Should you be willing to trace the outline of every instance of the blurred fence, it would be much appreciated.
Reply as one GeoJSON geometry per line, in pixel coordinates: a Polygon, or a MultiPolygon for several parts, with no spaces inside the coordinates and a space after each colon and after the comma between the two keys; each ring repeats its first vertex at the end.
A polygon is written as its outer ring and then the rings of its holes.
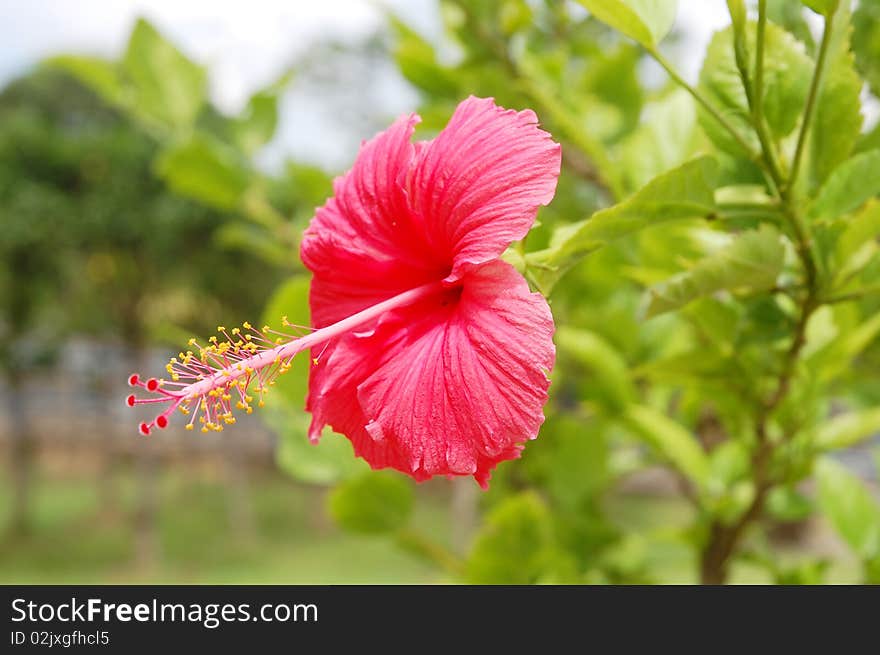
{"type": "MultiPolygon", "coordinates": [[[[39,449],[61,447],[68,450],[127,455],[142,448],[144,438],[151,441],[150,451],[169,457],[209,455],[227,451],[230,441],[235,441],[236,454],[252,463],[271,463],[275,446],[275,437],[256,415],[243,417],[237,428],[234,440],[228,439],[228,433],[185,431],[183,421],[174,421],[164,430],[156,430],[147,438],[138,435],[137,426],[140,421],[152,417],[149,407],[129,408],[124,401],[131,390],[126,383],[127,377],[135,368],[133,354],[116,343],[79,339],[66,342],[56,366],[41,372],[30,373],[24,381],[19,403],[23,403],[22,411],[27,422],[28,436],[39,449]]],[[[152,349],[142,360],[145,371],[163,370],[168,356],[168,350],[152,349]]],[[[0,439],[5,447],[12,436],[11,418],[5,407],[0,414],[0,439]]],[[[6,396],[11,391],[0,383],[0,395],[6,396]]]]}

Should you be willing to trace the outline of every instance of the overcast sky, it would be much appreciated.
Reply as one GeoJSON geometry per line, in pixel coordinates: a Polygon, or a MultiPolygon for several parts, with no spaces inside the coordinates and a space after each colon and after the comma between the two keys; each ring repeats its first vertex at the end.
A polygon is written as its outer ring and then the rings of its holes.
{"type": "MultiPolygon", "coordinates": [[[[0,85],[21,74],[44,57],[61,52],[82,52],[115,56],[121,52],[136,17],[145,16],[185,52],[209,69],[212,99],[224,110],[237,111],[252,91],[274,80],[297,55],[301,55],[318,39],[333,37],[346,41],[369,35],[382,23],[381,5],[391,5],[408,23],[433,40],[439,36],[438,0],[171,0],[0,0],[0,85]]],[[[334,129],[333,121],[322,109],[320,99],[297,96],[295,83],[283,106],[282,123],[266,160],[280,160],[286,155],[312,160],[331,168],[341,168],[353,158],[359,139],[334,129]]],[[[729,23],[725,0],[680,0],[677,25],[685,40],[677,58],[686,78],[695,79],[701,63],[702,53],[713,31],[729,23]]],[[[381,105],[376,113],[394,115],[414,109],[417,97],[393,71],[379,76],[381,105]]]]}

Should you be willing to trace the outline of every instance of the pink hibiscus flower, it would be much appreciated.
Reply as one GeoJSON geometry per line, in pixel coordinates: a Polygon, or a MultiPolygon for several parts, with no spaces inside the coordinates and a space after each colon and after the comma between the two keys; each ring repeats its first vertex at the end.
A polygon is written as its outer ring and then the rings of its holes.
{"type": "Polygon", "coordinates": [[[253,393],[260,396],[297,353],[312,347],[315,364],[311,370],[307,408],[313,415],[309,436],[317,442],[325,425],[351,439],[355,452],[374,468],[392,467],[422,481],[436,475],[472,475],[484,487],[498,462],[518,457],[525,441],[537,437],[554,359],[552,315],[543,296],[530,292],[520,273],[499,258],[510,243],[523,238],[533,224],[537,210],[553,198],[560,167],[561,148],[539,127],[534,112],[505,110],[489,99],[469,98],[460,104],[444,130],[432,141],[411,143],[418,115],[405,116],[363,146],[352,169],[334,182],[334,195],[317,213],[303,237],[301,259],[314,275],[309,298],[315,330],[305,336],[283,335],[268,330],[222,331],[225,337],[169,363],[172,381],[130,379],[157,396],[142,400],[130,395],[128,403],[169,402],[169,406],[151,423],[141,425],[141,432],[166,425],[169,413],[179,407],[210,430],[232,421],[232,397],[238,407],[250,411],[253,393]]]}

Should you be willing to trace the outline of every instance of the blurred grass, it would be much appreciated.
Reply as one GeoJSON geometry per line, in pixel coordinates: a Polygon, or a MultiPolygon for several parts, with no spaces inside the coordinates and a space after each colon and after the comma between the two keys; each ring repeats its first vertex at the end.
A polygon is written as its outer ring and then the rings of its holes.
{"type": "MultiPolygon", "coordinates": [[[[298,486],[275,474],[253,479],[249,492],[255,527],[253,534],[245,535],[231,528],[226,504],[228,493],[222,481],[188,480],[182,473],[172,471],[161,474],[158,534],[161,554],[154,566],[138,568],[135,563],[135,538],[131,520],[135,507],[135,487],[132,478],[119,476],[117,508],[102,508],[95,479],[72,476],[42,478],[35,487],[31,533],[14,539],[6,536],[0,542],[0,583],[66,584],[115,583],[287,584],[426,583],[441,581],[436,569],[397,550],[388,539],[359,537],[340,532],[325,518],[322,491],[298,486]]],[[[428,499],[420,504],[419,524],[432,523],[431,532],[442,531],[445,507],[437,505],[442,499],[428,499]]],[[[9,493],[0,495],[0,520],[5,523],[9,508],[9,493]]]]}
{"type": "MultiPolygon", "coordinates": [[[[0,584],[188,584],[412,584],[449,582],[443,572],[399,550],[389,538],[357,536],[337,530],[325,513],[324,490],[298,485],[274,471],[252,477],[247,491],[255,525],[251,535],[232,528],[228,509],[229,489],[222,477],[173,467],[160,473],[157,530],[160,555],[151,567],[136,566],[133,520],[138,489],[127,468],[115,473],[109,487],[116,493],[108,502],[95,473],[75,472],[44,474],[34,486],[31,533],[21,538],[0,537],[0,584]]],[[[690,507],[678,497],[620,494],[609,497],[607,509],[617,525],[632,534],[659,530],[673,534],[692,520],[690,507]]],[[[663,583],[696,583],[694,553],[679,538],[654,539],[644,554],[654,579],[663,583]]],[[[442,544],[451,532],[448,499],[437,487],[421,486],[414,524],[419,531],[442,544]]],[[[829,583],[847,583],[859,580],[857,563],[834,556],[829,572],[829,583]]],[[[766,571],[754,565],[736,563],[731,582],[746,584],[771,582],[766,571]]],[[[785,561],[794,565],[809,551],[796,545],[781,552],[785,561]]],[[[4,488],[0,492],[0,525],[7,524],[10,493],[4,488]]]]}

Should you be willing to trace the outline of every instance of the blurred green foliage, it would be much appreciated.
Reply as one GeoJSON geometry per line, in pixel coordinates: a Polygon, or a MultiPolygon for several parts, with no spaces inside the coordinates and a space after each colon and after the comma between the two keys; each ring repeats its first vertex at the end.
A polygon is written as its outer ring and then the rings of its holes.
{"type": "MultiPolygon", "coordinates": [[[[344,529],[383,535],[452,576],[475,583],[650,582],[663,580],[664,552],[684,552],[696,579],[719,584],[740,564],[755,566],[776,583],[825,582],[829,562],[811,556],[790,562],[769,538],[773,530],[823,513],[860,562],[865,581],[876,581],[880,565],[880,507],[864,483],[834,461],[835,452],[864,443],[877,433],[880,396],[880,155],[877,130],[862,132],[862,78],[877,94],[877,14],[872,3],[790,0],[728,1],[732,21],[708,46],[697,84],[688,84],[667,57],[667,39],[674,39],[675,0],[542,0],[441,0],[443,33],[436,43],[389,14],[393,57],[401,73],[419,92],[424,137],[442,128],[458,101],[470,94],[495,97],[502,106],[533,109],[563,147],[563,169],[556,198],[528,237],[505,254],[549,300],[558,326],[558,358],[541,437],[528,445],[521,460],[500,466],[480,504],[485,514],[471,545],[457,552],[413,527],[410,483],[398,476],[368,472],[337,434],[313,448],[306,445],[303,405],[307,362],[281,382],[267,409],[268,420],[280,434],[279,461],[284,471],[303,482],[335,485],[328,508],[344,529]],[[691,508],[680,521],[621,521],[614,504],[619,487],[661,469],[691,508]],[[824,27],[816,40],[805,17],[810,10],[824,27]]],[[[139,128],[135,136],[104,132],[95,152],[134,151],[171,193],[162,211],[154,186],[144,199],[150,222],[103,223],[82,242],[99,252],[135,253],[137,279],[154,280],[158,315],[176,304],[169,283],[188,277],[196,294],[182,302],[207,320],[217,265],[172,249],[194,243],[181,231],[195,226],[215,258],[235,250],[238,277],[267,292],[284,275],[264,313],[267,324],[284,315],[305,326],[308,280],[292,253],[315,205],[331,192],[326,174],[295,162],[274,176],[254,165],[254,154],[272,138],[278,117],[278,97],[292,74],[255,93],[239,116],[223,116],[207,103],[205,72],[142,20],[119,62],[65,55],[49,62],[87,85],[116,110],[95,111],[118,121],[118,111],[139,128]],[[156,252],[137,237],[161,240],[156,252]],[[180,195],[203,206],[181,205],[180,195]]],[[[38,221],[23,220],[21,242],[48,248],[35,288],[59,283],[51,214],[43,208],[38,221]]],[[[4,146],[3,165],[25,150],[38,161],[23,164],[16,180],[44,167],[64,180],[64,139],[51,138],[41,147],[4,146]]],[[[132,190],[127,203],[110,212],[88,206],[81,225],[132,210],[132,190]]],[[[41,202],[69,202],[62,184],[56,192],[33,191],[41,202]]],[[[16,211],[25,216],[29,196],[16,186],[16,211]]],[[[97,169],[122,174],[124,167],[113,159],[97,169]]],[[[99,177],[94,189],[113,189],[112,178],[99,177]]],[[[32,127],[35,140],[51,128],[32,127]]],[[[17,127],[3,142],[28,132],[17,127]]],[[[239,288],[234,297],[256,298],[239,288]]],[[[145,186],[156,181],[142,170],[145,186]]]]}
{"type": "Polygon", "coordinates": [[[0,189],[0,204],[4,217],[2,297],[12,326],[50,327],[58,336],[75,331],[119,336],[140,348],[149,337],[176,336],[175,330],[207,330],[213,321],[205,309],[227,306],[252,315],[258,312],[267,292],[254,294],[251,279],[277,280],[279,273],[255,258],[242,261],[237,253],[215,247],[213,233],[236,218],[172,194],[150,171],[157,149],[156,141],[70,76],[51,70],[42,70],[9,86],[0,97],[0,189]],[[18,293],[32,300],[32,309],[10,307],[18,293]],[[39,310],[43,320],[27,317],[39,310]]]}

